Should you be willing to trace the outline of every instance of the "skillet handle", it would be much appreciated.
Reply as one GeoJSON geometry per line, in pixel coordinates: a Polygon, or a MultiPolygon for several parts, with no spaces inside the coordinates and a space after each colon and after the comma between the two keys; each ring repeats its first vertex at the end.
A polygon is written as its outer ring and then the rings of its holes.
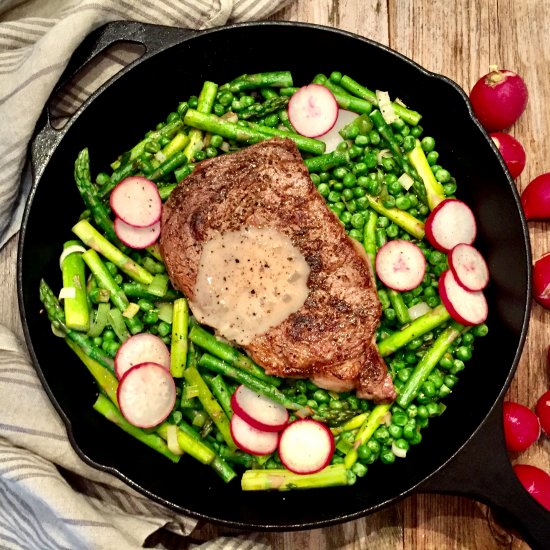
{"type": "MultiPolygon", "coordinates": [[[[181,41],[195,36],[199,32],[189,29],[148,24],[132,21],[115,21],[106,24],[89,34],[75,50],[66,67],[50,96],[51,97],[65,85],[99,54],[118,42],[132,42],[144,46],[145,50],[143,55],[118,73],[115,77],[123,73],[132,66],[181,41]]],[[[63,129],[57,130],[52,127],[48,107],[49,99],[38,120],[31,147],[31,158],[35,180],[39,179],[51,154],[64,135],[69,125],[65,125],[63,129]]]]}
{"type": "Polygon", "coordinates": [[[420,492],[444,493],[467,496],[490,505],[506,523],[517,530],[528,544],[535,550],[549,549],[550,541],[550,513],[528,494],[515,475],[505,447],[502,418],[502,403],[498,402],[485,422],[474,436],[449,464],[419,487],[420,492]]]}

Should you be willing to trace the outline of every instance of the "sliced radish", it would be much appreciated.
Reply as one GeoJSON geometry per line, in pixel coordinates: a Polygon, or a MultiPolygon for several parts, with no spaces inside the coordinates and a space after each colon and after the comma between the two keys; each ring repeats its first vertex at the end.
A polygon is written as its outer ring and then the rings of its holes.
{"type": "Polygon", "coordinates": [[[290,122],[297,132],[306,137],[317,137],[325,134],[333,127],[337,120],[339,108],[335,98],[331,91],[319,84],[311,84],[301,88],[293,94],[288,104],[288,114],[290,122]]]}
{"type": "Polygon", "coordinates": [[[433,246],[440,251],[447,253],[458,244],[472,244],[476,237],[477,229],[475,218],[470,208],[463,202],[456,199],[446,199],[440,203],[430,214],[425,222],[426,237],[433,246]]]}
{"type": "Polygon", "coordinates": [[[161,227],[160,221],[155,222],[153,225],[145,227],[138,227],[130,225],[125,222],[120,218],[116,217],[114,223],[114,230],[120,241],[131,248],[138,249],[143,249],[155,243],[159,239],[161,227]]]}
{"type": "Polygon", "coordinates": [[[339,134],[340,130],[357,118],[359,115],[355,112],[339,109],[337,119],[333,127],[326,133],[316,138],[322,141],[326,144],[325,153],[329,153],[335,150],[338,144],[343,141],[343,137],[339,134]]]}
{"type": "Polygon", "coordinates": [[[302,474],[314,473],[323,469],[330,463],[335,449],[334,438],[329,428],[321,422],[311,419],[300,419],[289,424],[282,432],[279,439],[279,457],[286,468],[295,473],[302,474]]]}
{"type": "Polygon", "coordinates": [[[233,412],[239,416],[249,424],[258,429],[265,431],[279,431],[285,426],[288,421],[289,415],[287,409],[283,406],[266,397],[252,390],[241,384],[232,395],[231,402],[233,412]]]}
{"type": "Polygon", "coordinates": [[[233,414],[231,418],[230,425],[231,435],[236,445],[242,450],[251,454],[260,456],[270,454],[276,450],[279,436],[278,433],[271,431],[259,430],[248,423],[237,414],[233,414]]]}
{"type": "Polygon", "coordinates": [[[479,251],[470,245],[466,244],[457,244],[451,251],[448,258],[450,268],[458,283],[467,290],[472,291],[477,291],[482,290],[487,286],[489,279],[489,271],[486,263],[483,257],[479,251]]]}
{"type": "Polygon", "coordinates": [[[174,380],[167,369],[155,363],[147,362],[136,365],[128,370],[119,383],[117,394],[117,399],[123,416],[133,425],[142,428],[151,428],[161,423],[168,417],[176,402],[176,388],[174,380]]]}
{"type": "Polygon", "coordinates": [[[115,374],[120,380],[127,371],[136,365],[146,362],[156,363],[167,370],[170,370],[170,353],[165,343],[158,336],[148,333],[139,333],[127,339],[119,348],[115,357],[115,374]]]}
{"type": "Polygon", "coordinates": [[[156,184],[144,177],[138,176],[133,176],[124,179],[112,190],[110,197],[110,205],[114,213],[123,221],[130,225],[137,227],[147,227],[151,226],[161,219],[162,201],[156,184]]]}
{"type": "Polygon", "coordinates": [[[422,281],[425,274],[426,266],[426,261],[424,255],[419,247],[410,241],[400,240],[386,242],[378,251],[375,262],[376,272],[381,281],[387,286],[392,289],[400,291],[407,291],[416,288],[422,281]]]}
{"type": "Polygon", "coordinates": [[[451,270],[446,270],[440,275],[438,287],[441,299],[443,304],[453,319],[459,323],[466,325],[477,325],[483,323],[486,319],[488,315],[488,304],[482,291],[476,291],[474,292],[466,290],[457,282],[451,270]]]}

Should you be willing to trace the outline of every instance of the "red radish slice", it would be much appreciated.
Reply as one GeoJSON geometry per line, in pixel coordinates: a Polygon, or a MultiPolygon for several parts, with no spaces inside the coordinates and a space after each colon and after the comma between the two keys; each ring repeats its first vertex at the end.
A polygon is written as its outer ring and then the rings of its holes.
{"type": "Polygon", "coordinates": [[[250,425],[258,429],[265,431],[279,431],[285,426],[288,421],[289,415],[287,409],[283,406],[241,384],[233,394],[231,399],[231,403],[233,411],[250,425]]]}
{"type": "Polygon", "coordinates": [[[343,128],[358,117],[359,115],[356,113],[342,109],[339,109],[337,119],[333,127],[326,133],[316,138],[322,141],[326,144],[325,153],[329,153],[335,150],[338,144],[344,140],[339,133],[343,128]]]}
{"type": "Polygon", "coordinates": [[[433,246],[440,251],[447,253],[458,244],[472,244],[476,237],[477,229],[475,218],[470,208],[463,202],[456,199],[446,199],[440,203],[430,214],[425,222],[426,237],[433,246]]]}
{"type": "Polygon", "coordinates": [[[387,286],[392,289],[400,291],[407,291],[416,288],[422,281],[425,274],[426,262],[424,255],[419,247],[413,243],[403,240],[396,240],[388,242],[380,248],[377,254],[375,264],[377,274],[381,281],[387,286]]]}
{"type": "Polygon", "coordinates": [[[161,218],[162,202],[156,184],[144,177],[138,176],[133,176],[124,179],[112,190],[110,197],[110,205],[114,213],[125,222],[130,225],[137,227],[148,227],[156,223],[161,218]]]}
{"type": "Polygon", "coordinates": [[[472,291],[477,291],[482,290],[487,286],[489,279],[489,273],[487,265],[483,257],[479,251],[470,245],[466,244],[459,244],[453,248],[448,257],[449,265],[457,282],[467,290],[472,291]]]}
{"type": "Polygon", "coordinates": [[[440,275],[438,287],[441,299],[443,304],[453,319],[459,323],[466,325],[477,325],[483,323],[486,319],[488,315],[488,305],[484,295],[481,291],[472,292],[464,289],[456,280],[451,270],[446,270],[440,275]]]}
{"type": "Polygon", "coordinates": [[[120,241],[131,248],[138,249],[143,249],[155,243],[158,239],[160,235],[161,225],[159,221],[148,227],[136,227],[128,224],[121,219],[117,217],[114,222],[114,230],[120,241]]]}
{"type": "Polygon", "coordinates": [[[334,96],[328,89],[321,85],[317,84],[311,84],[301,88],[293,94],[288,104],[288,114],[290,122],[297,132],[306,137],[317,137],[325,134],[335,125],[338,115],[338,105],[334,96]]]}
{"type": "Polygon", "coordinates": [[[286,468],[294,473],[303,474],[314,473],[323,469],[330,463],[335,447],[334,438],[329,428],[321,422],[311,419],[301,419],[293,422],[286,427],[280,435],[279,444],[279,457],[286,468]]]}
{"type": "Polygon", "coordinates": [[[279,436],[277,432],[260,430],[252,426],[236,414],[233,414],[230,422],[230,429],[231,435],[236,445],[242,450],[248,453],[259,456],[270,454],[276,450],[279,436]]]}
{"type": "Polygon", "coordinates": [[[148,362],[155,363],[168,370],[170,369],[170,353],[165,343],[158,336],[148,333],[139,333],[127,339],[119,348],[115,357],[115,374],[120,380],[128,370],[141,363],[148,362]]]}
{"type": "Polygon", "coordinates": [[[132,425],[142,428],[151,428],[161,423],[168,417],[176,402],[176,388],[174,380],[167,369],[155,363],[148,362],[137,365],[128,370],[119,383],[117,397],[120,409],[123,415],[132,425]]]}

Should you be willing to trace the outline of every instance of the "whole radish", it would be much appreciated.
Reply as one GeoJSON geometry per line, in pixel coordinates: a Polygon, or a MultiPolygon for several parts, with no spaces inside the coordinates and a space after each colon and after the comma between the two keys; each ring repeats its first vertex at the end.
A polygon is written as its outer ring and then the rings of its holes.
{"type": "Polygon", "coordinates": [[[519,480],[525,489],[544,507],[550,511],[550,475],[543,470],[534,466],[523,464],[517,464],[513,466],[513,468],[519,480]]]}
{"type": "Polygon", "coordinates": [[[493,70],[479,79],[473,87],[470,93],[470,99],[474,112],[482,125],[488,132],[503,130],[513,125],[525,110],[528,99],[528,91],[524,81],[518,74],[508,70],[493,70]]]}
{"type": "Polygon", "coordinates": [[[512,177],[517,178],[524,169],[526,161],[526,155],[523,147],[519,141],[509,134],[501,132],[494,132],[490,134],[490,136],[497,147],[512,177]]]}
{"type": "Polygon", "coordinates": [[[545,308],[550,309],[550,253],[547,253],[536,261],[533,267],[533,280],[532,278],[533,296],[536,301],[545,308]]]}
{"type": "Polygon", "coordinates": [[[535,411],[539,419],[542,429],[546,435],[550,436],[550,390],[548,390],[539,398],[537,402],[535,407],[535,411]]]}
{"type": "Polygon", "coordinates": [[[546,172],[538,176],[530,182],[524,190],[521,196],[521,200],[524,212],[527,220],[544,219],[550,218],[550,172],[546,172]]]}
{"type": "Polygon", "coordinates": [[[524,451],[537,441],[540,435],[540,424],[538,419],[534,412],[527,407],[519,403],[508,401],[503,402],[503,413],[504,431],[506,447],[509,451],[516,452],[524,451]]]}

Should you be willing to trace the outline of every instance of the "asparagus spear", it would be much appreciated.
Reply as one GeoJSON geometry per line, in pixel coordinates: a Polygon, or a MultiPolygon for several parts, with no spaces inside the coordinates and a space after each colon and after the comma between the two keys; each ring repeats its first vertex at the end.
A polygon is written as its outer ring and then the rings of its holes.
{"type": "MultiPolygon", "coordinates": [[[[188,454],[204,464],[209,465],[215,459],[216,453],[209,447],[201,441],[190,435],[178,427],[177,430],[177,440],[182,451],[188,454]]],[[[156,432],[166,441],[169,422],[165,422],[156,428],[156,432]]]]}
{"type": "Polygon", "coordinates": [[[310,172],[320,172],[327,171],[331,169],[348,163],[350,159],[348,151],[333,150],[335,151],[321,155],[309,157],[303,161],[310,172]]]}
{"type": "Polygon", "coordinates": [[[196,368],[190,367],[185,370],[184,377],[188,384],[195,386],[198,390],[198,397],[204,408],[219,430],[228,446],[232,449],[237,449],[230,432],[229,419],[223,409],[211,392],[207,385],[196,368]]]}
{"type": "Polygon", "coordinates": [[[246,120],[252,118],[260,118],[272,113],[280,111],[281,109],[285,109],[288,103],[289,97],[279,96],[274,92],[275,96],[266,100],[262,103],[256,103],[240,111],[238,115],[240,120],[246,120]]]}
{"type": "Polygon", "coordinates": [[[442,185],[435,177],[424,153],[419,140],[417,140],[414,149],[407,153],[407,158],[415,169],[424,183],[427,195],[427,202],[430,209],[432,210],[441,202],[445,199],[445,193],[442,185]]]}
{"type": "MultiPolygon", "coordinates": [[[[63,283],[63,288],[73,288],[75,293],[74,297],[64,297],[64,305],[66,324],[68,328],[81,331],[87,331],[89,327],[90,313],[86,289],[86,283],[84,267],[84,263],[80,252],[75,251],[66,256],[63,261],[61,266],[63,283]]],[[[73,240],[64,243],[64,249],[71,247],[81,245],[78,241],[73,240]]]]}
{"type": "Polygon", "coordinates": [[[233,413],[231,405],[231,394],[230,390],[222,376],[218,374],[216,376],[207,378],[205,377],[210,388],[214,396],[218,401],[222,407],[229,419],[233,413]]]}
{"type": "Polygon", "coordinates": [[[363,231],[363,245],[371,263],[373,270],[375,269],[375,261],[377,249],[376,236],[376,232],[378,216],[373,210],[368,213],[368,219],[364,226],[363,231]]]}
{"type": "MultiPolygon", "coordinates": [[[[134,298],[141,298],[151,300],[153,301],[158,300],[158,297],[152,294],[148,291],[148,287],[140,283],[136,282],[122,282],[122,288],[123,292],[128,296],[134,298]]],[[[173,301],[181,297],[181,294],[174,290],[169,288],[166,292],[162,297],[162,301],[173,301]]]]}
{"type": "MultiPolygon", "coordinates": [[[[89,249],[81,256],[94,275],[100,286],[110,291],[110,299],[113,304],[122,313],[126,312],[130,304],[129,300],[114,279],[94,249],[89,249]]],[[[124,316],[124,321],[132,334],[136,334],[142,330],[143,326],[137,317],[128,318],[124,316]]]]}
{"type": "Polygon", "coordinates": [[[101,254],[113,263],[131,278],[136,281],[143,284],[148,285],[153,281],[153,275],[134,261],[104,237],[86,220],[80,220],[71,230],[81,239],[83,243],[101,254]]]}
{"type": "Polygon", "coordinates": [[[235,367],[217,358],[205,353],[201,357],[199,361],[199,365],[212,371],[228,377],[267,397],[291,410],[302,410],[302,406],[294,402],[275,387],[259,379],[245,371],[235,367]]]}
{"type": "Polygon", "coordinates": [[[179,168],[187,163],[187,157],[184,151],[177,151],[171,156],[165,159],[160,165],[155,168],[153,172],[147,174],[148,179],[155,182],[179,168]]]}
{"type": "Polygon", "coordinates": [[[47,314],[52,326],[64,333],[68,339],[72,340],[77,345],[81,348],[84,353],[111,371],[114,371],[114,363],[110,356],[105,355],[101,349],[97,348],[87,336],[80,332],[68,328],[65,322],[65,315],[62,307],[51,289],[42,278],[39,287],[39,293],[40,299],[44,306],[47,314]]]}
{"type": "MultiPolygon", "coordinates": [[[[340,81],[340,86],[352,94],[368,101],[374,105],[378,105],[376,94],[358,83],[347,75],[343,75],[340,81]]],[[[418,112],[408,109],[396,102],[392,102],[392,105],[395,112],[399,117],[409,124],[415,126],[419,123],[421,116],[418,112]]]]}
{"type": "Polygon", "coordinates": [[[266,375],[263,369],[257,365],[248,357],[240,352],[230,345],[217,339],[214,335],[197,325],[193,325],[189,334],[189,337],[192,342],[222,360],[237,368],[244,370],[258,379],[275,386],[282,384],[280,379],[266,375]]]}
{"type": "Polygon", "coordinates": [[[411,319],[409,314],[408,309],[403,299],[402,294],[392,289],[388,289],[388,296],[390,300],[392,306],[395,311],[397,319],[402,325],[410,323],[411,319]]]}
{"type": "Polygon", "coordinates": [[[344,459],[345,468],[351,468],[358,458],[357,448],[369,440],[378,427],[382,422],[392,405],[391,403],[384,403],[378,405],[371,411],[363,425],[357,433],[353,447],[346,455],[344,459]]]}
{"type": "Polygon", "coordinates": [[[286,137],[293,140],[299,149],[305,152],[309,152],[315,154],[322,154],[327,146],[321,141],[304,137],[293,133],[257,125],[242,126],[220,118],[214,115],[206,115],[190,108],[185,116],[184,121],[186,125],[220,135],[228,139],[232,139],[246,143],[251,144],[259,142],[268,139],[273,136],[286,137]]]}
{"type": "Polygon", "coordinates": [[[275,87],[279,88],[284,87],[291,87],[293,84],[292,74],[288,71],[276,71],[272,72],[267,72],[252,74],[247,74],[243,75],[221,87],[221,89],[227,89],[234,93],[252,89],[267,87],[275,87]]]}
{"type": "Polygon", "coordinates": [[[355,476],[342,464],[335,464],[328,466],[319,472],[312,474],[296,474],[285,469],[268,469],[264,470],[254,469],[245,471],[241,479],[241,488],[245,491],[272,490],[284,491],[294,489],[304,489],[319,488],[350,485],[355,481],[355,476]]]}
{"type": "Polygon", "coordinates": [[[350,95],[344,91],[339,86],[335,86],[325,75],[319,74],[313,79],[313,83],[319,84],[324,86],[332,92],[340,108],[358,113],[359,114],[369,114],[372,110],[373,105],[369,102],[359,98],[350,95]]]}
{"type": "Polygon", "coordinates": [[[461,334],[464,328],[463,326],[454,322],[442,332],[417,364],[406,384],[401,390],[397,398],[398,405],[405,408],[410,404],[419,391],[421,386],[438,363],[451,345],[461,334]]]}
{"type": "Polygon", "coordinates": [[[450,315],[443,305],[439,305],[430,311],[414,320],[399,332],[395,332],[380,342],[378,345],[379,352],[384,357],[388,356],[407,344],[412,340],[432,330],[450,319],[450,315]]]}
{"type": "Polygon", "coordinates": [[[180,298],[174,301],[173,310],[172,325],[171,348],[170,372],[174,378],[181,378],[184,374],[187,359],[188,349],[188,336],[189,314],[188,304],[186,298],[180,298]]]}
{"type": "Polygon", "coordinates": [[[380,199],[367,194],[366,197],[371,208],[381,215],[387,217],[397,225],[419,240],[423,239],[425,232],[424,223],[405,211],[395,208],[388,208],[384,207],[380,199]]]}
{"type": "Polygon", "coordinates": [[[168,448],[163,439],[154,433],[148,433],[143,430],[132,425],[124,418],[116,406],[106,397],[102,394],[99,394],[96,401],[92,407],[110,421],[114,423],[127,433],[146,445],[167,457],[173,462],[178,463],[180,456],[173,454],[168,448]]]}

